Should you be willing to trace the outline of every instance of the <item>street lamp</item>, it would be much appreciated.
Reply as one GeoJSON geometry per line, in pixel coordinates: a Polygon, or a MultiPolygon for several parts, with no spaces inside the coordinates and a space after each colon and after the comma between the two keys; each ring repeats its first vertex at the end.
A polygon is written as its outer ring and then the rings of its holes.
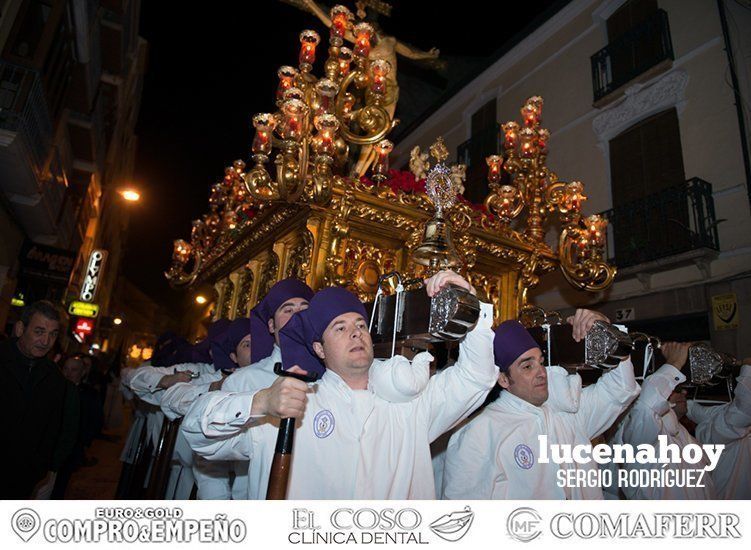
{"type": "Polygon", "coordinates": [[[200,294],[198,295],[196,295],[195,300],[196,303],[200,305],[202,305],[206,304],[208,300],[207,299],[204,295],[200,294]]]}
{"type": "Polygon", "coordinates": [[[113,320],[113,324],[117,326],[121,325],[123,321],[120,317],[115,317],[113,320]]]}
{"type": "Polygon", "coordinates": [[[140,200],[140,193],[132,189],[124,189],[119,191],[120,195],[128,202],[136,202],[140,200]]]}

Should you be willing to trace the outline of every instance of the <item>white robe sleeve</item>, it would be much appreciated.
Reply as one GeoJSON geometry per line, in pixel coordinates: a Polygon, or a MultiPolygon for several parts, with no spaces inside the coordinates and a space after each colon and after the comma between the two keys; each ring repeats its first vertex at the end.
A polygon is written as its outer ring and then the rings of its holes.
{"type": "MultiPolygon", "coordinates": [[[[198,364],[184,363],[168,367],[156,367],[148,365],[139,367],[131,378],[129,386],[132,391],[141,399],[151,404],[159,406],[163,395],[164,389],[159,387],[158,384],[164,376],[173,374],[176,372],[191,371],[202,375],[213,371],[213,365],[200,363],[198,364]]],[[[200,378],[196,380],[200,382],[200,378]]]]}
{"type": "Polygon", "coordinates": [[[579,408],[575,415],[590,440],[601,434],[612,425],[640,392],[640,385],[635,381],[633,365],[629,357],[616,368],[603,374],[597,382],[583,389],[579,408]]]}
{"type": "Polygon", "coordinates": [[[430,363],[434,358],[428,353],[421,353],[416,355],[413,361],[401,360],[374,361],[369,372],[369,386],[376,395],[387,401],[394,403],[408,402],[417,398],[426,388],[430,377],[430,363]]]}
{"type": "Polygon", "coordinates": [[[659,434],[663,433],[663,417],[671,408],[668,399],[675,387],[686,380],[686,376],[670,364],[665,364],[653,374],[645,379],[642,385],[641,392],[633,407],[624,420],[622,431],[623,441],[632,444],[654,444],[659,434]]]}
{"type": "Polygon", "coordinates": [[[252,458],[251,444],[247,429],[265,416],[254,416],[250,414],[252,403],[255,393],[230,393],[222,391],[213,391],[196,398],[184,417],[181,428],[191,448],[200,455],[211,460],[247,460],[252,458]]]}
{"type": "Polygon", "coordinates": [[[426,389],[416,400],[419,412],[427,415],[429,441],[431,442],[474,411],[483,401],[498,378],[498,370],[494,363],[493,346],[494,334],[492,330],[493,309],[491,304],[481,303],[480,317],[474,329],[470,331],[460,345],[459,357],[456,364],[433,376],[428,383],[426,389]]]}
{"type": "Polygon", "coordinates": [[[211,376],[207,375],[201,377],[202,383],[178,383],[167,389],[162,393],[160,406],[166,417],[171,421],[184,416],[194,401],[202,395],[210,391],[210,385],[214,382],[221,379],[221,372],[211,374],[211,376]]]}
{"type": "Polygon", "coordinates": [[[172,367],[164,367],[140,366],[130,379],[129,384],[130,389],[134,392],[137,397],[150,404],[159,406],[164,388],[158,388],[159,381],[166,375],[173,374],[174,370],[172,367]]]}
{"type": "Polygon", "coordinates": [[[738,378],[733,401],[725,405],[713,406],[704,406],[692,400],[688,400],[688,418],[697,423],[696,432],[696,439],[702,443],[727,444],[745,437],[751,433],[751,366],[744,365],[738,378]]]}

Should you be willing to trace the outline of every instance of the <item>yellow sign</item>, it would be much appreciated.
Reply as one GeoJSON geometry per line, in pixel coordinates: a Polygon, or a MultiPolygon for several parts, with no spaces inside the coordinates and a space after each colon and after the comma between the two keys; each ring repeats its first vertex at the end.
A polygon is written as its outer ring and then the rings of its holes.
{"type": "Polygon", "coordinates": [[[736,295],[735,293],[724,294],[712,296],[712,307],[714,324],[715,330],[726,330],[739,328],[739,313],[736,295]]]}
{"type": "Polygon", "coordinates": [[[69,304],[68,313],[75,316],[82,317],[94,318],[98,316],[99,311],[99,307],[97,304],[78,301],[74,301],[69,304]]]}

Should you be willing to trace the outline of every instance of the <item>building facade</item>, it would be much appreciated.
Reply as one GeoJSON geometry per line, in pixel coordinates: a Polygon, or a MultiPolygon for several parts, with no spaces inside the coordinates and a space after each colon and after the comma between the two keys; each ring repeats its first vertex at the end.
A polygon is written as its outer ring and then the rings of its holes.
{"type": "Polygon", "coordinates": [[[96,274],[93,292],[88,294],[100,310],[91,327],[97,327],[113,315],[110,304],[123,252],[129,211],[118,192],[132,181],[136,145],[135,126],[138,113],[148,44],[138,34],[140,0],[8,0],[0,13],[0,178],[2,205],[0,212],[0,228],[4,237],[0,246],[0,326],[7,328],[17,317],[21,303],[47,298],[67,308],[73,300],[80,300],[93,252],[102,251],[107,259],[96,274]]]}
{"type": "Polygon", "coordinates": [[[631,326],[662,337],[711,341],[716,348],[743,358],[751,355],[751,225],[748,149],[751,37],[741,30],[751,28],[751,8],[744,2],[689,0],[574,0],[523,39],[505,49],[504,54],[403,138],[396,148],[397,163],[405,164],[414,145],[426,146],[435,135],[442,135],[458,160],[468,165],[465,196],[484,197],[487,191],[485,156],[502,151],[498,125],[518,118],[518,109],[527,97],[537,95],[544,97],[543,125],[551,131],[548,165],[563,181],[580,180],[585,184],[588,198],[583,211],[608,217],[608,256],[620,268],[614,284],[605,292],[593,294],[575,291],[558,276],[548,276],[531,294],[532,302],[548,310],[568,311],[577,306],[591,306],[631,326]]]}

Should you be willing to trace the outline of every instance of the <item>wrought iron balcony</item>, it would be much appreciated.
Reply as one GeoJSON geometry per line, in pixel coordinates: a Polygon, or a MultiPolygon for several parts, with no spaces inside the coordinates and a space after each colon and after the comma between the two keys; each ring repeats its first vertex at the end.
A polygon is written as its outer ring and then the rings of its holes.
{"type": "Polygon", "coordinates": [[[691,178],[684,183],[627,204],[600,213],[610,222],[608,229],[608,260],[620,268],[624,268],[677,256],[694,251],[719,251],[719,240],[711,184],[699,178],[691,178]]]}
{"type": "Polygon", "coordinates": [[[673,60],[674,56],[667,13],[659,8],[653,15],[612,42],[591,57],[594,101],[598,101],[627,83],[666,60],[673,60]]]}
{"type": "MultiPolygon", "coordinates": [[[[41,77],[37,71],[12,64],[4,61],[0,61],[0,130],[12,133],[11,142],[21,136],[21,141],[32,159],[35,170],[39,171],[45,162],[51,146],[52,128],[48,105],[43,92],[41,77]]],[[[8,135],[3,139],[9,139],[8,135]]]]}

